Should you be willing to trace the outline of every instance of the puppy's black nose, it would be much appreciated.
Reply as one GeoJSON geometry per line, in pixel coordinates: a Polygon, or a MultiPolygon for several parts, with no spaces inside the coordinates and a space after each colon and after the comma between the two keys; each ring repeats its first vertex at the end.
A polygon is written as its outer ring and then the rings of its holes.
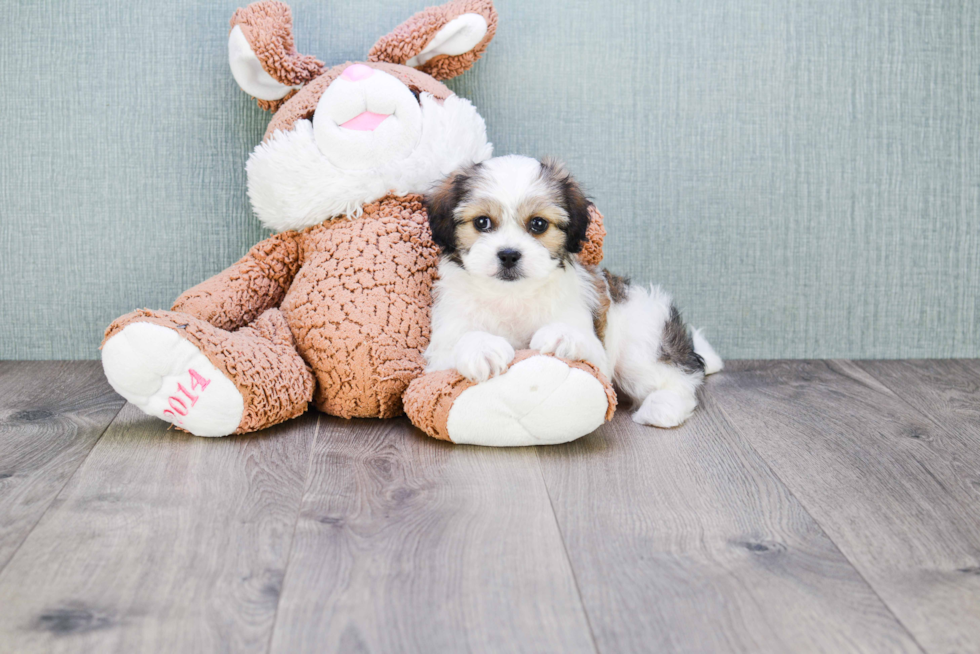
{"type": "Polygon", "coordinates": [[[504,250],[499,250],[497,255],[503,268],[508,269],[514,268],[519,261],[522,255],[520,251],[512,249],[502,249],[504,250]]]}

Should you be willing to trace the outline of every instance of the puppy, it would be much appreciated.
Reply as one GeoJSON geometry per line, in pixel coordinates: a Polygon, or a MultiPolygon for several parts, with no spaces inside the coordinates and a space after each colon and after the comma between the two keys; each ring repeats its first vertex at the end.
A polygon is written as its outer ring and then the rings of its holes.
{"type": "Polygon", "coordinates": [[[425,354],[429,372],[453,368],[471,381],[482,382],[505,371],[515,355],[515,349],[529,348],[568,359],[590,361],[640,407],[632,414],[635,422],[661,427],[676,427],[689,417],[697,405],[696,392],[706,375],[722,369],[722,361],[703,337],[687,329],[669,295],[656,287],[646,290],[606,271],[583,266],[577,258],[586,238],[591,204],[560,162],[511,155],[490,159],[450,175],[427,196],[426,201],[433,239],[443,252],[434,289],[431,340],[425,354]]]}

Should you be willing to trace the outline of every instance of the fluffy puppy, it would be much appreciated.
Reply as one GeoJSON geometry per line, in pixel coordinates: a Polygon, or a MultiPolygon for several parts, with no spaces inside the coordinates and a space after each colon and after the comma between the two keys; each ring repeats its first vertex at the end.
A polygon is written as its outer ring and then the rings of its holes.
{"type": "Polygon", "coordinates": [[[586,240],[590,202],[560,163],[512,155],[490,159],[450,175],[425,198],[433,239],[443,252],[434,289],[431,340],[425,354],[429,372],[454,368],[471,381],[482,382],[505,371],[519,348],[530,348],[571,360],[585,360],[595,365],[640,407],[632,415],[635,422],[662,427],[677,426],[690,416],[697,404],[696,392],[706,375],[722,369],[722,361],[703,337],[687,329],[669,295],[656,287],[649,289],[629,285],[628,280],[580,263],[577,256],[586,240]]]}

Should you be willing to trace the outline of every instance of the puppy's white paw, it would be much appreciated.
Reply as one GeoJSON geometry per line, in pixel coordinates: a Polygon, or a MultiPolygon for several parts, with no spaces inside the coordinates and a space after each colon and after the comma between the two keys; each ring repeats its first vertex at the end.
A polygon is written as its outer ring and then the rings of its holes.
{"type": "Polygon", "coordinates": [[[607,362],[606,355],[601,343],[594,335],[585,333],[569,325],[562,323],[551,323],[539,329],[531,339],[530,348],[546,354],[553,354],[564,359],[580,361],[587,361],[594,364],[606,374],[607,362]]]}
{"type": "Polygon", "coordinates": [[[220,372],[200,350],[171,329],[151,323],[136,322],[128,325],[107,341],[102,350],[102,362],[108,382],[122,396],[146,413],[177,425],[197,436],[222,436],[230,434],[239,426],[244,409],[244,400],[234,383],[220,372]]]}
{"type": "Polygon", "coordinates": [[[483,382],[504,372],[515,356],[515,350],[506,339],[484,332],[470,332],[462,337],[456,345],[453,351],[456,370],[467,379],[476,383],[483,382]]]}
{"type": "Polygon", "coordinates": [[[676,427],[683,423],[693,412],[696,407],[696,400],[693,394],[688,395],[678,393],[672,390],[659,390],[649,394],[638,410],[632,414],[632,418],[636,423],[665,428],[676,427]]]}

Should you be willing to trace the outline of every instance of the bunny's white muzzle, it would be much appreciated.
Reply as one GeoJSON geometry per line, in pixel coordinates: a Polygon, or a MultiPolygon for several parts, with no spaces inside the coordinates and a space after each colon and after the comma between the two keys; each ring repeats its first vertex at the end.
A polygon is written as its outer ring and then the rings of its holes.
{"type": "Polygon", "coordinates": [[[340,77],[333,81],[320,98],[313,119],[314,134],[318,148],[332,164],[342,169],[359,170],[375,168],[389,162],[407,157],[418,145],[422,130],[422,115],[418,99],[407,86],[391,75],[362,64],[355,64],[348,67],[340,77]]]}

